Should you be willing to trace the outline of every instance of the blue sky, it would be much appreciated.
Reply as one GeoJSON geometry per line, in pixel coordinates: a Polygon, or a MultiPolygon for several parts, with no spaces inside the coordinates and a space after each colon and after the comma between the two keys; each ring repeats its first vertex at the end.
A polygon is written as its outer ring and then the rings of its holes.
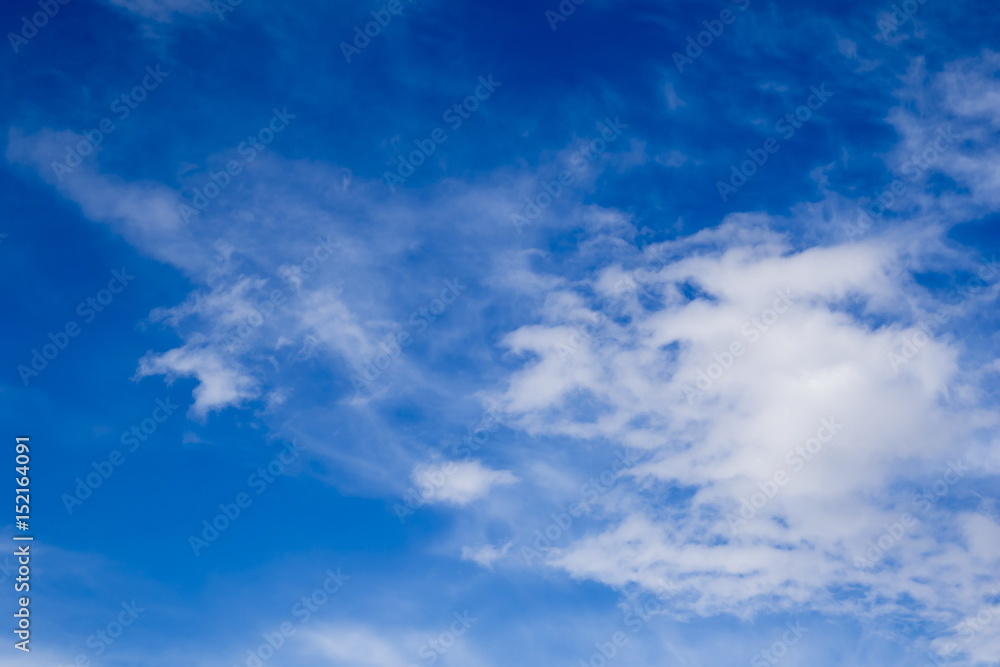
{"type": "MultiPolygon", "coordinates": [[[[3,664],[146,666],[680,665],[1000,665],[998,341],[1000,174],[1000,20],[987,2],[575,2],[443,3],[427,1],[269,4],[253,0],[46,0],[4,4],[2,195],[6,220],[0,245],[7,276],[3,408],[12,463],[15,434],[32,437],[32,653],[3,647],[3,664]]],[[[13,555],[0,556],[4,604],[15,609],[13,555]]]]}

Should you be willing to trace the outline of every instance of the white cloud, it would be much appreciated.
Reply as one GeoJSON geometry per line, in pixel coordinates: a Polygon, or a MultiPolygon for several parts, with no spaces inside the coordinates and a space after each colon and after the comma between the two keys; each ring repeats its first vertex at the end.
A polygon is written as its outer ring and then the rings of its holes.
{"type": "Polygon", "coordinates": [[[491,470],[478,461],[466,461],[456,462],[450,461],[441,463],[419,465],[414,468],[412,476],[424,499],[430,502],[439,502],[464,505],[486,496],[492,487],[513,484],[519,480],[508,470],[491,470]]]}
{"type": "Polygon", "coordinates": [[[492,569],[493,563],[506,555],[513,543],[512,541],[508,541],[499,548],[489,544],[476,548],[465,546],[462,547],[461,554],[463,560],[470,560],[488,569],[492,569]]]}
{"type": "Polygon", "coordinates": [[[761,216],[733,216],[724,226],[652,249],[662,260],[637,273],[633,266],[613,265],[594,274],[590,284],[549,294],[538,323],[521,327],[504,340],[509,350],[526,358],[498,399],[513,422],[531,433],[629,445],[644,450],[646,462],[633,469],[632,491],[605,503],[606,529],[550,553],[550,563],[572,574],[624,588],[637,584],[651,590],[671,588],[674,613],[751,615],[760,609],[808,608],[864,614],[903,613],[900,596],[915,598],[933,619],[973,607],[981,596],[981,581],[996,580],[995,522],[980,516],[966,537],[953,535],[946,502],[920,513],[911,502],[913,495],[945,474],[951,460],[965,460],[968,480],[996,475],[1000,469],[982,450],[995,444],[997,417],[982,404],[982,390],[962,363],[962,349],[947,332],[973,319],[980,304],[942,305],[911,280],[909,273],[947,250],[930,236],[888,235],[854,244],[798,249],[760,224],[761,216]],[[906,512],[919,515],[872,566],[858,566],[857,558],[906,512]],[[685,502],[663,503],[670,488],[686,488],[693,494],[685,502]],[[950,318],[926,335],[919,327],[944,311],[950,318]],[[743,499],[765,500],[754,508],[740,516],[743,499]],[[865,595],[852,599],[842,592],[851,587],[865,595]],[[587,287],[599,296],[587,303],[587,287]]]}
{"type": "Polygon", "coordinates": [[[333,660],[336,664],[355,665],[362,665],[366,667],[395,667],[408,664],[408,660],[393,646],[374,632],[364,627],[331,626],[321,631],[306,634],[307,652],[320,655],[326,660],[333,660]]]}
{"type": "Polygon", "coordinates": [[[258,392],[254,380],[235,366],[210,350],[191,346],[184,346],[159,354],[150,354],[141,359],[135,377],[140,378],[153,375],[165,375],[169,381],[176,377],[195,377],[199,383],[193,392],[195,401],[191,412],[201,417],[211,411],[239,404],[256,396],[258,392]]]}

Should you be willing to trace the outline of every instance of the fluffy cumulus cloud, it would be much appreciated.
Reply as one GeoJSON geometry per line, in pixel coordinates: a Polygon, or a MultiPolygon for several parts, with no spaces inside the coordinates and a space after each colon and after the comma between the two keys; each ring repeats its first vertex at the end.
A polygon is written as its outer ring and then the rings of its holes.
{"type": "Polygon", "coordinates": [[[449,461],[443,463],[418,465],[413,472],[413,481],[422,492],[425,499],[431,502],[440,502],[464,505],[487,495],[492,487],[514,484],[518,479],[509,470],[493,470],[485,466],[479,461],[465,461],[455,462],[449,461]]]}
{"type": "MultiPolygon", "coordinates": [[[[949,65],[928,84],[944,93],[928,119],[897,108],[890,116],[904,137],[891,159],[910,196],[897,192],[872,207],[828,201],[829,232],[820,244],[795,243],[783,222],[762,214],[732,214],[719,226],[665,243],[650,244],[623,261],[601,264],[583,281],[566,282],[548,294],[537,321],[505,336],[503,346],[525,359],[497,400],[526,432],[636,448],[642,461],[630,470],[631,490],[605,503],[605,528],[550,553],[547,562],[572,574],[616,586],[666,590],[675,614],[754,616],[764,610],[808,610],[882,617],[914,617],[968,626],[967,611],[996,603],[1000,524],[962,501],[971,485],[993,481],[1000,472],[993,387],[996,361],[960,338],[985,309],[996,307],[1000,264],[945,242],[947,226],[933,214],[951,206],[950,216],[978,217],[992,210],[997,189],[990,179],[997,110],[983,102],[998,90],[996,54],[949,65]],[[943,171],[966,187],[932,197],[920,185],[943,171]],[[947,265],[957,278],[949,290],[931,289],[917,277],[947,265]],[[891,228],[873,221],[889,214],[905,216],[891,228]],[[840,234],[865,220],[864,234],[840,234]]],[[[986,660],[990,634],[980,634],[972,654],[986,660]]],[[[804,222],[813,212],[809,209],[792,214],[804,222]]]]}

